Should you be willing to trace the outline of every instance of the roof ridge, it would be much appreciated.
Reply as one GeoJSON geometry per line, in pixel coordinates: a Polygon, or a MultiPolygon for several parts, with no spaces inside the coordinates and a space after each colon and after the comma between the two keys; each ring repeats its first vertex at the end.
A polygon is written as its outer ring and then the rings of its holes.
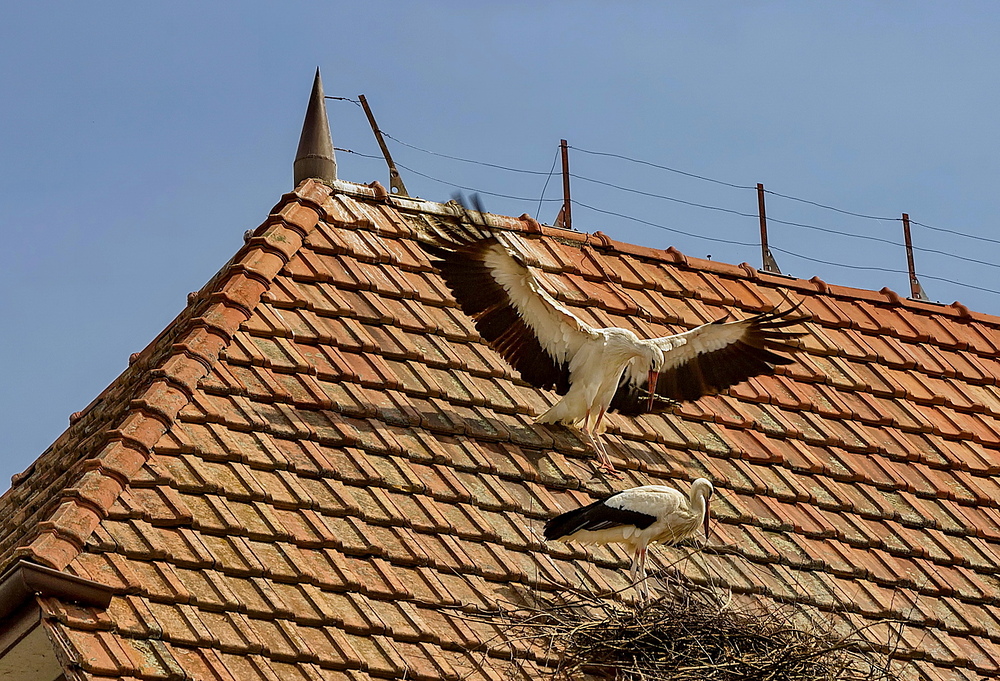
{"type": "Polygon", "coordinates": [[[765,272],[745,262],[736,265],[729,263],[689,256],[672,246],[662,249],[637,245],[612,239],[602,232],[578,232],[540,224],[525,213],[515,221],[508,221],[507,228],[537,235],[573,241],[599,249],[617,252],[658,262],[679,265],[693,271],[703,271],[743,279],[830,295],[840,298],[865,300],[874,303],[900,305],[921,313],[943,313],[951,316],[1000,326],[1000,317],[973,311],[958,301],[948,304],[915,300],[903,296],[888,287],[877,290],[863,289],[828,283],[816,276],[806,279],[783,274],[765,272]]]}
{"type": "MultiPolygon", "coordinates": [[[[878,290],[864,289],[828,283],[816,276],[806,279],[783,274],[765,272],[745,262],[735,264],[689,256],[672,246],[662,249],[638,245],[613,239],[600,230],[590,233],[541,224],[527,212],[516,218],[490,213],[494,225],[498,222],[503,228],[529,235],[550,237],[664,263],[679,265],[694,271],[705,271],[771,285],[778,285],[846,299],[861,299],[872,303],[902,306],[919,313],[946,314],[951,317],[1000,326],[1000,317],[974,311],[958,301],[948,304],[910,299],[886,286],[878,290]]],[[[380,202],[402,211],[415,211],[453,217],[454,213],[445,208],[446,204],[413,197],[391,196],[378,181],[365,185],[339,180],[325,183],[336,192],[380,202]]]]}
{"type": "MultiPolygon", "coordinates": [[[[141,371],[152,381],[138,381],[132,399],[97,450],[70,465],[79,468],[76,479],[43,505],[41,520],[14,551],[11,559],[24,558],[62,570],[72,561],[150,455],[155,444],[170,427],[181,410],[191,401],[199,381],[210,372],[242,323],[250,319],[274,277],[300,249],[308,235],[327,214],[322,204],[331,197],[331,188],[316,180],[306,180],[279,201],[262,225],[247,235],[245,246],[197,293],[190,296],[187,308],[130,363],[155,362],[141,371]],[[175,325],[185,325],[164,352],[158,342],[178,331],[175,325]],[[186,319],[185,314],[195,310],[199,313],[186,319]]],[[[121,379],[120,375],[74,422],[74,427],[121,379]]]]}

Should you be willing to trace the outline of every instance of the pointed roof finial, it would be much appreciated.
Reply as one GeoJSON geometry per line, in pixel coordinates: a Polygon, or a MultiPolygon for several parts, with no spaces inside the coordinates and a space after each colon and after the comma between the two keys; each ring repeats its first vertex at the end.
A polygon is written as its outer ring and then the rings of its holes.
{"type": "Polygon", "coordinates": [[[318,66],[306,114],[294,163],[294,182],[296,186],[304,180],[312,178],[327,181],[337,180],[337,169],[334,149],[329,127],[321,78],[318,66]]]}

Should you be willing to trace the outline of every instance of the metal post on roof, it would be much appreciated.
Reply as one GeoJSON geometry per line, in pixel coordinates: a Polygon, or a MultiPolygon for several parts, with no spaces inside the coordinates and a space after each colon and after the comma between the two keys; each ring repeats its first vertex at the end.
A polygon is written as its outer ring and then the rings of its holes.
{"type": "Polygon", "coordinates": [[[359,95],[359,100],[364,110],[381,150],[389,170],[389,175],[390,191],[394,194],[405,197],[409,196],[404,184],[394,163],[384,139],[371,110],[364,95],[359,95]]]}
{"type": "Polygon", "coordinates": [[[330,182],[337,180],[337,168],[333,144],[328,121],[322,84],[319,67],[317,69],[293,167],[294,182],[296,186],[306,179],[312,178],[330,182]]]}
{"type": "Polygon", "coordinates": [[[762,271],[782,274],[769,249],[768,242],[765,203],[765,195],[763,183],[757,183],[758,208],[760,227],[762,258],[762,271]]]}
{"type": "Polygon", "coordinates": [[[567,140],[563,139],[560,142],[560,148],[562,163],[563,197],[563,204],[559,214],[556,220],[556,226],[562,227],[566,229],[572,229],[571,208],[568,145],[567,140]]]}
{"type": "Polygon", "coordinates": [[[916,275],[914,261],[910,227],[909,215],[906,213],[902,213],[902,219],[905,245],[907,260],[910,289],[911,293],[910,298],[916,300],[929,301],[916,275]]]}

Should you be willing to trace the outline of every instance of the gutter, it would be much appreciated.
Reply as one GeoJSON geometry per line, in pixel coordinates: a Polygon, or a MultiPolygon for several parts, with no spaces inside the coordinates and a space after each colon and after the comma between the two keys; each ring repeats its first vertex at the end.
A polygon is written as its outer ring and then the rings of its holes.
{"type": "Polygon", "coordinates": [[[112,587],[23,560],[19,560],[0,577],[0,620],[5,618],[20,607],[25,601],[36,594],[68,600],[104,609],[109,605],[114,591],[112,587]]]}

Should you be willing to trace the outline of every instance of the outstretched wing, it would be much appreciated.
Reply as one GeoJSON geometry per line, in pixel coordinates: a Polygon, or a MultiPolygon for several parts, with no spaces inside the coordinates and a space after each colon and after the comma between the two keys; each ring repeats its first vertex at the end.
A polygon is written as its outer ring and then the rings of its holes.
{"type": "MultiPolygon", "coordinates": [[[[789,318],[799,305],[784,311],[776,310],[733,322],[716,321],[676,335],[652,339],[664,352],[664,364],[660,371],[651,412],[668,410],[675,402],[694,400],[702,396],[714,394],[751,377],[774,373],[775,366],[793,363],[794,359],[776,352],[794,352],[799,348],[792,342],[806,333],[789,331],[785,328],[807,321],[808,317],[789,318]]],[[[624,414],[635,415],[649,411],[648,366],[633,366],[628,366],[610,406],[624,414]]]]}
{"type": "Polygon", "coordinates": [[[548,294],[517,253],[490,230],[480,211],[476,214],[461,207],[461,223],[443,227],[433,234],[426,234],[421,246],[435,258],[434,263],[464,313],[472,317],[481,336],[518,371],[525,381],[538,388],[555,389],[558,394],[565,394],[569,388],[569,363],[582,346],[596,335],[594,330],[548,294]]]}

